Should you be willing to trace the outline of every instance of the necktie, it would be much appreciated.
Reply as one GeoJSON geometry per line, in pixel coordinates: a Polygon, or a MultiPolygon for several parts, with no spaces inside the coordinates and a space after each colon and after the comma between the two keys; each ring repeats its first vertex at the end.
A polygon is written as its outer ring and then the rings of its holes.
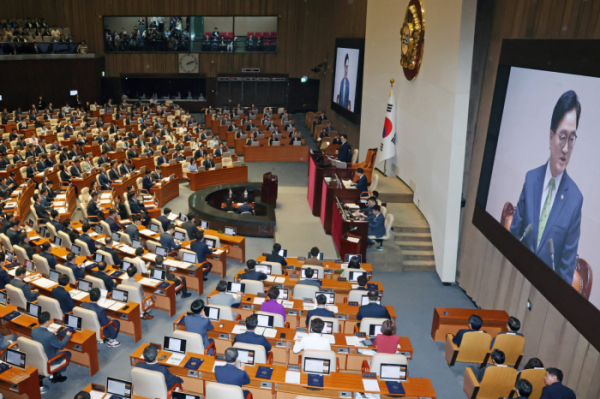
{"type": "Polygon", "coordinates": [[[555,182],[554,178],[551,178],[549,183],[550,185],[549,189],[540,218],[539,224],[537,245],[539,246],[551,209],[551,202],[552,198],[553,190],[555,186],[555,182]]]}

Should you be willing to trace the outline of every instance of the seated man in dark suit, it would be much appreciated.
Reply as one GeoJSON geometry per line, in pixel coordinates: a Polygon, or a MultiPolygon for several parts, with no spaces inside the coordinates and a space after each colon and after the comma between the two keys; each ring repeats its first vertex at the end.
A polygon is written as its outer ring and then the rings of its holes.
{"type": "Polygon", "coordinates": [[[28,284],[22,280],[26,277],[26,269],[23,267],[18,267],[15,273],[15,277],[11,280],[10,284],[22,290],[26,300],[29,302],[33,302],[37,300],[39,293],[37,289],[31,290],[28,284]]]}
{"type": "Polygon", "coordinates": [[[173,238],[175,226],[174,224],[170,224],[164,232],[160,234],[160,240],[159,238],[160,245],[166,248],[169,253],[181,249],[181,242],[173,238]]]}
{"type": "Polygon", "coordinates": [[[79,239],[87,244],[90,254],[93,255],[95,254],[97,249],[96,248],[95,241],[90,237],[88,233],[91,227],[89,224],[83,224],[82,227],[82,232],[84,232],[80,235],[79,239]]]}
{"type": "Polygon", "coordinates": [[[26,173],[28,178],[33,179],[35,175],[36,171],[34,167],[31,164],[27,166],[26,173]]]}
{"type": "Polygon", "coordinates": [[[327,297],[321,294],[317,296],[316,300],[317,304],[317,308],[309,311],[306,316],[306,325],[308,328],[310,318],[314,316],[323,317],[334,318],[335,314],[331,311],[326,308],[327,301],[327,297]]]}
{"type": "Polygon", "coordinates": [[[212,155],[207,153],[206,158],[202,163],[202,166],[206,169],[204,170],[208,170],[215,167],[215,164],[213,160],[212,159],[212,155]]]}
{"type": "Polygon", "coordinates": [[[117,211],[118,210],[110,208],[112,209],[109,209],[109,215],[107,219],[106,217],[106,222],[109,226],[111,230],[111,232],[118,232],[121,230],[116,221],[117,215],[117,211]]]}
{"type": "Polygon", "coordinates": [[[491,354],[492,364],[486,364],[486,366],[482,368],[476,367],[471,367],[472,370],[478,382],[481,383],[484,377],[485,371],[489,368],[504,364],[505,360],[505,353],[495,348],[491,354]]]}
{"type": "Polygon", "coordinates": [[[281,249],[281,245],[277,243],[275,244],[274,244],[272,253],[266,256],[266,261],[271,262],[275,262],[280,263],[282,267],[288,266],[286,260],[283,256],[279,255],[279,253],[281,249]]]}
{"type": "Polygon", "coordinates": [[[233,344],[237,342],[249,344],[262,345],[265,349],[266,356],[272,350],[272,346],[267,339],[263,335],[259,335],[254,332],[258,324],[258,317],[255,313],[246,318],[246,332],[236,335],[234,339],[233,344]]]}
{"type": "Polygon", "coordinates": [[[144,204],[135,198],[135,192],[126,193],[128,196],[128,203],[132,214],[140,214],[143,219],[141,223],[145,226],[149,225],[150,218],[145,208],[144,204]]]}
{"type": "Polygon", "coordinates": [[[150,193],[150,190],[153,186],[154,185],[151,177],[151,172],[148,168],[145,172],[145,176],[144,176],[142,181],[143,189],[150,193]]]}
{"type": "Polygon", "coordinates": [[[78,280],[85,278],[85,268],[81,268],[77,266],[74,262],[76,255],[71,252],[70,251],[67,255],[67,262],[65,262],[63,266],[70,268],[72,270],[75,277],[78,280]]]}
{"type": "MultiPolygon", "coordinates": [[[[39,326],[33,329],[31,333],[33,340],[42,344],[45,353],[48,359],[52,359],[60,355],[64,355],[69,361],[71,358],[71,351],[61,351],[69,342],[73,332],[68,331],[65,337],[61,340],[53,333],[48,330],[52,320],[51,316],[49,312],[41,312],[38,318],[39,326]]],[[[66,370],[66,366],[50,376],[50,380],[54,383],[67,381],[67,377],[61,375],[61,372],[66,370]]],[[[64,362],[64,358],[60,357],[50,363],[50,365],[57,365],[64,362]]]]}
{"type": "Polygon", "coordinates": [[[144,348],[143,355],[145,362],[137,362],[136,367],[158,372],[163,374],[167,388],[167,390],[171,390],[175,384],[182,384],[183,380],[179,377],[175,375],[170,372],[168,367],[163,365],[158,364],[157,360],[158,352],[157,348],[151,345],[144,348]]]}
{"type": "Polygon", "coordinates": [[[106,173],[106,169],[102,168],[98,179],[101,186],[101,190],[110,190],[112,186],[112,183],[108,177],[106,173]]]}
{"type": "MultiPolygon", "coordinates": [[[[90,302],[84,302],[80,305],[85,309],[94,311],[97,315],[99,323],[103,327],[107,326],[104,331],[108,341],[107,346],[112,347],[117,347],[121,345],[116,339],[120,329],[120,322],[116,319],[110,319],[106,314],[106,310],[97,304],[98,301],[101,297],[100,289],[96,288],[92,288],[90,292],[90,302]],[[111,321],[115,323],[116,329],[111,325],[108,325],[111,321]]],[[[106,267],[105,263],[104,267],[106,267]]]]}
{"type": "Polygon", "coordinates": [[[313,278],[314,274],[314,273],[318,273],[318,271],[309,267],[303,269],[306,277],[297,282],[297,284],[304,285],[308,285],[315,286],[321,289],[321,284],[323,283],[319,280],[313,278]]]}
{"type": "MultiPolygon", "coordinates": [[[[375,205],[372,210],[372,215],[367,217],[362,216],[361,220],[367,221],[369,223],[368,228],[368,236],[374,236],[378,238],[385,236],[386,230],[385,223],[385,219],[381,212],[381,208],[379,205],[375,205]]],[[[371,246],[373,245],[373,241],[369,239],[368,245],[371,246]]],[[[381,245],[377,250],[382,250],[383,248],[381,245]]]]}
{"type": "Polygon", "coordinates": [[[360,306],[359,310],[356,316],[358,320],[362,320],[364,318],[384,318],[389,319],[391,318],[388,311],[386,307],[378,304],[377,302],[379,298],[379,292],[372,290],[368,292],[367,296],[369,300],[369,304],[367,305],[360,306]]]}
{"type": "Polygon", "coordinates": [[[139,229],[136,227],[141,224],[141,217],[138,215],[132,215],[132,221],[133,223],[128,225],[125,230],[125,233],[128,234],[131,240],[140,240],[139,229]]]}
{"type": "Polygon", "coordinates": [[[51,297],[59,302],[62,312],[65,314],[70,312],[74,309],[75,305],[69,293],[65,288],[68,285],[70,281],[69,277],[65,274],[61,274],[58,280],[59,286],[53,288],[51,293],[51,297]]]}
{"type": "Polygon", "coordinates": [[[199,230],[195,227],[196,231],[192,233],[195,235],[188,237],[191,239],[196,238],[190,244],[190,250],[195,252],[197,256],[197,261],[200,265],[205,262],[208,264],[208,269],[204,270],[203,274],[205,282],[209,279],[207,277],[213,267],[212,263],[208,262],[206,256],[213,253],[212,249],[208,247],[204,240],[204,232],[199,230]]]}
{"type": "MultiPolygon", "coordinates": [[[[216,366],[214,369],[216,379],[218,383],[234,385],[241,387],[250,383],[250,379],[247,372],[245,370],[245,363],[241,363],[239,367],[236,367],[236,363],[238,356],[238,351],[234,348],[229,348],[225,350],[225,360],[227,364],[223,366],[216,366]]],[[[243,391],[244,397],[247,397],[250,392],[246,390],[243,391]]]]}
{"type": "Polygon", "coordinates": [[[104,220],[104,215],[99,206],[98,205],[98,192],[94,191],[90,193],[90,199],[87,206],[87,215],[92,218],[90,220],[94,221],[99,220],[97,221],[104,220]]]}
{"type": "Polygon", "coordinates": [[[159,216],[157,220],[161,222],[163,230],[163,231],[167,231],[167,229],[172,222],[168,217],[171,213],[171,209],[166,207],[163,211],[163,215],[159,216]]]}
{"type": "Polygon", "coordinates": [[[200,231],[199,230],[196,224],[195,215],[194,213],[188,213],[187,216],[187,220],[180,227],[187,231],[188,237],[191,241],[192,240],[196,237],[196,232],[200,231]]]}
{"type": "Polygon", "coordinates": [[[33,198],[34,200],[34,208],[36,212],[37,217],[43,219],[49,219],[50,215],[49,213],[44,207],[42,203],[42,196],[38,194],[34,194],[33,198]]]}
{"type": "Polygon", "coordinates": [[[366,176],[364,174],[364,170],[361,168],[357,168],[356,171],[357,176],[359,176],[358,182],[354,184],[357,188],[359,192],[359,196],[368,191],[368,180],[366,176]]]}
{"type": "Polygon", "coordinates": [[[237,210],[237,214],[241,214],[244,212],[249,212],[252,214],[254,214],[252,206],[248,204],[248,200],[246,200],[243,205],[239,206],[237,210]]]}
{"type": "Polygon", "coordinates": [[[468,325],[469,329],[462,329],[457,332],[452,341],[456,346],[460,347],[463,337],[466,332],[478,331],[482,328],[483,322],[480,316],[476,315],[471,315],[468,321],[468,325]]]}
{"type": "Polygon", "coordinates": [[[41,250],[40,255],[41,256],[46,259],[49,266],[51,270],[55,270],[57,262],[56,261],[55,256],[50,253],[52,249],[52,248],[50,244],[51,243],[45,242],[41,245],[42,252],[41,250]]]}
{"type": "Polygon", "coordinates": [[[122,259],[121,259],[119,254],[116,250],[112,248],[113,241],[111,237],[107,236],[105,239],[105,244],[102,248],[102,250],[110,254],[116,267],[120,267],[122,263],[122,259]]]}
{"type": "Polygon", "coordinates": [[[239,276],[239,279],[242,280],[246,279],[250,280],[261,281],[266,280],[268,276],[266,274],[253,270],[255,269],[256,261],[252,259],[250,259],[246,262],[247,270],[247,271],[239,276]]]}
{"type": "Polygon", "coordinates": [[[117,285],[115,280],[114,280],[109,276],[107,275],[105,271],[107,267],[107,266],[106,262],[102,261],[98,263],[98,270],[94,271],[93,270],[92,276],[100,279],[104,281],[105,287],[108,292],[112,292],[115,286],[117,285]]]}
{"type": "MultiPolygon", "coordinates": [[[[212,322],[201,314],[205,305],[203,299],[197,299],[192,302],[190,309],[192,314],[189,314],[184,317],[183,321],[187,331],[199,334],[202,338],[205,350],[212,343],[214,343],[214,339],[208,339],[207,332],[214,329],[212,322]]],[[[210,350],[214,352],[214,349],[210,350]]]]}

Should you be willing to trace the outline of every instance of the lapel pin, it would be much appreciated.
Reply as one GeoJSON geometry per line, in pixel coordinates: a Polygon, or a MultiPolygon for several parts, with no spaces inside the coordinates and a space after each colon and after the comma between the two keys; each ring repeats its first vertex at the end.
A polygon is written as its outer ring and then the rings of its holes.
{"type": "Polygon", "coordinates": [[[564,195],[561,195],[561,200],[564,200],[564,195]]]}

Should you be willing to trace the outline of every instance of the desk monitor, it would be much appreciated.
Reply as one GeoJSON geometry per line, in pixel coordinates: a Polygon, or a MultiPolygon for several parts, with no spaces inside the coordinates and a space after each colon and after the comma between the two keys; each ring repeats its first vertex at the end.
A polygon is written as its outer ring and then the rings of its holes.
{"type": "MultiPolygon", "coordinates": [[[[369,304],[370,302],[368,296],[369,295],[362,295],[361,300],[361,306],[364,306],[369,304]]],[[[377,300],[376,303],[380,305],[381,305],[381,299],[382,299],[381,295],[379,295],[377,300]]]]}
{"type": "Polygon", "coordinates": [[[384,380],[393,381],[407,381],[407,365],[389,364],[382,363],[380,366],[380,379],[384,380]]]}
{"type": "Polygon", "coordinates": [[[156,255],[160,255],[166,258],[168,251],[166,247],[158,246],[155,249],[155,251],[156,255]]]}
{"type": "Polygon", "coordinates": [[[45,238],[46,238],[46,229],[42,227],[40,227],[39,232],[40,237],[45,238]]]}
{"type": "Polygon", "coordinates": [[[79,280],[78,283],[78,290],[86,292],[90,292],[92,288],[92,284],[88,281],[84,280],[79,280]]]}
{"type": "Polygon", "coordinates": [[[204,312],[206,316],[208,319],[217,321],[220,320],[220,309],[215,307],[207,306],[204,307],[204,312]]]}
{"type": "Polygon", "coordinates": [[[208,247],[214,248],[216,244],[215,240],[205,238],[204,240],[208,247]]]}
{"type": "MultiPolygon", "coordinates": [[[[134,265],[132,263],[127,261],[123,261],[122,266],[122,271],[124,271],[126,272],[129,267],[134,265]]],[[[136,268],[137,270],[137,267],[136,268]]],[[[138,271],[139,273],[139,270],[138,271]]]]}
{"type": "Polygon", "coordinates": [[[167,336],[165,336],[164,339],[164,343],[163,347],[165,351],[173,352],[183,354],[187,353],[186,352],[186,340],[167,336]]]}
{"type": "Polygon", "coordinates": [[[27,302],[26,307],[26,314],[33,317],[37,319],[39,316],[41,310],[41,306],[38,305],[30,302],[27,302]]]}
{"type": "Polygon", "coordinates": [[[9,348],[6,351],[6,363],[10,365],[21,369],[25,369],[26,361],[26,354],[23,352],[9,348]]]}
{"type": "Polygon", "coordinates": [[[55,271],[56,270],[50,270],[49,277],[49,279],[54,281],[57,282],[58,282],[58,278],[60,277],[60,273],[55,271]]]}
{"type": "Polygon", "coordinates": [[[122,302],[127,303],[128,301],[128,291],[116,289],[113,289],[112,294],[112,298],[113,300],[122,302]]]}
{"type": "Polygon", "coordinates": [[[71,252],[77,256],[81,255],[81,247],[75,244],[74,243],[71,247],[71,252]]]}
{"type": "Polygon", "coordinates": [[[101,253],[96,253],[94,256],[94,261],[98,263],[104,260],[104,255],[100,254],[101,253]]]}
{"type": "Polygon", "coordinates": [[[25,266],[26,270],[31,271],[29,272],[34,272],[34,263],[32,261],[28,260],[25,261],[25,266]]]}
{"type": "Polygon", "coordinates": [[[240,363],[244,363],[248,365],[254,365],[255,357],[255,351],[253,350],[249,350],[238,348],[234,348],[237,350],[238,354],[238,360],[240,363]]]}
{"type": "Polygon", "coordinates": [[[229,282],[227,282],[227,292],[232,292],[234,293],[241,292],[242,294],[245,293],[245,283],[229,282]]]}
{"type": "Polygon", "coordinates": [[[53,242],[55,246],[61,247],[62,245],[62,238],[57,235],[56,235],[53,242]]]}
{"type": "Polygon", "coordinates": [[[132,398],[132,389],[133,387],[131,382],[114,378],[112,377],[107,377],[107,393],[111,395],[115,395],[121,398],[132,398]]]}
{"type": "MultiPolygon", "coordinates": [[[[322,332],[320,333],[325,334],[333,334],[333,322],[331,321],[322,321],[324,322],[324,326],[322,332]]],[[[312,316],[314,317],[310,320],[314,320],[316,318],[318,318],[318,316],[312,316]]],[[[311,332],[313,332],[312,327],[312,321],[311,324],[311,332]]]]}
{"type": "Polygon", "coordinates": [[[202,220],[200,222],[200,227],[205,230],[208,230],[209,228],[210,223],[206,221],[202,220]]]}
{"type": "Polygon", "coordinates": [[[271,275],[272,271],[272,265],[262,264],[256,264],[255,267],[255,271],[260,272],[261,272],[267,275],[271,275]]]}
{"type": "Polygon", "coordinates": [[[345,263],[349,263],[352,258],[357,257],[358,263],[362,263],[362,255],[360,254],[346,254],[345,257],[345,263]]]}
{"type": "Polygon", "coordinates": [[[14,256],[13,252],[7,250],[6,255],[6,260],[7,262],[11,262],[11,264],[14,260],[14,256]]]}
{"type": "Polygon", "coordinates": [[[186,239],[186,238],[185,234],[179,231],[175,231],[174,233],[174,237],[176,240],[185,241],[186,239]]]}
{"type": "Polygon", "coordinates": [[[0,292],[0,305],[6,306],[7,304],[7,294],[4,292],[0,292]]]}
{"type": "MultiPolygon", "coordinates": [[[[320,279],[318,277],[318,271],[315,269],[313,269],[314,271],[312,279],[316,280],[320,279]]],[[[307,269],[303,268],[301,270],[301,278],[303,279],[307,279],[305,272],[305,270],[307,269]]]]}
{"type": "Polygon", "coordinates": [[[369,327],[369,337],[374,337],[380,334],[381,334],[381,330],[382,324],[371,324],[369,327]]]}
{"type": "MultiPolygon", "coordinates": [[[[324,252],[323,254],[322,252],[317,255],[317,259],[321,260],[322,262],[324,258],[324,252]]],[[[311,258],[313,257],[310,251],[309,250],[307,258],[311,258]]]]}
{"type": "Polygon", "coordinates": [[[326,359],[313,358],[309,357],[305,357],[304,360],[303,369],[305,373],[320,374],[330,375],[330,360],[326,359]]]}
{"type": "Polygon", "coordinates": [[[160,226],[154,223],[151,223],[150,226],[150,230],[156,233],[160,232],[160,226]]]}
{"type": "Polygon", "coordinates": [[[367,273],[363,271],[350,271],[349,273],[349,277],[348,281],[351,282],[357,282],[358,278],[362,275],[365,275],[365,277],[367,273]]]}
{"type": "Polygon", "coordinates": [[[163,281],[165,280],[165,277],[166,271],[161,269],[155,268],[153,270],[152,268],[151,278],[163,281]]]}
{"type": "Polygon", "coordinates": [[[116,242],[114,243],[119,243],[121,239],[121,235],[116,232],[113,232],[111,235],[112,241],[116,242]]]}
{"type": "Polygon", "coordinates": [[[63,324],[64,326],[73,328],[77,331],[81,331],[82,327],[82,319],[81,317],[73,316],[75,315],[66,314],[65,317],[63,324]]]}
{"type": "Polygon", "coordinates": [[[281,256],[285,258],[287,258],[287,249],[281,249],[278,254],[280,255],[278,256],[281,256]]]}
{"type": "Polygon", "coordinates": [[[195,253],[183,252],[182,261],[188,263],[196,264],[197,262],[197,256],[195,253]]]}
{"type": "Polygon", "coordinates": [[[257,314],[258,322],[258,326],[268,328],[273,328],[274,324],[274,316],[270,315],[257,314]]]}
{"type": "Polygon", "coordinates": [[[184,222],[188,221],[187,220],[186,214],[185,216],[184,214],[180,212],[179,215],[179,217],[180,221],[184,222]]]}
{"type": "Polygon", "coordinates": [[[177,392],[173,391],[171,395],[171,398],[174,399],[200,399],[203,397],[202,396],[191,393],[181,392],[177,392]]]}
{"type": "Polygon", "coordinates": [[[95,232],[100,235],[103,234],[103,229],[101,225],[99,224],[95,226],[95,232]]]}
{"type": "Polygon", "coordinates": [[[232,236],[236,236],[237,231],[236,228],[229,227],[225,227],[224,230],[224,234],[232,236]]]}
{"type": "Polygon", "coordinates": [[[274,140],[272,141],[271,142],[271,146],[280,146],[281,144],[281,142],[279,141],[274,140]]]}
{"type": "Polygon", "coordinates": [[[320,295],[324,295],[327,299],[327,300],[326,304],[333,305],[331,304],[335,304],[335,298],[336,294],[333,292],[321,291],[317,291],[315,294],[315,299],[320,295]]]}
{"type": "Polygon", "coordinates": [[[289,296],[289,289],[287,288],[279,288],[279,295],[277,299],[282,300],[288,300],[289,296]]]}
{"type": "Polygon", "coordinates": [[[132,240],[132,247],[136,249],[142,247],[141,241],[136,239],[132,239],[131,242],[132,240]]]}

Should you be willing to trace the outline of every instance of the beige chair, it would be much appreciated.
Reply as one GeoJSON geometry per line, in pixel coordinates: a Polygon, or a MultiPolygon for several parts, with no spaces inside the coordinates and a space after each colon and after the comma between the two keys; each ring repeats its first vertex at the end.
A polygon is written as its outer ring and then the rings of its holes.
{"type": "Polygon", "coordinates": [[[23,292],[20,288],[16,287],[11,284],[8,284],[5,286],[8,297],[10,304],[18,308],[26,309],[27,300],[26,299],[23,292]]]}
{"type": "Polygon", "coordinates": [[[56,267],[56,271],[69,277],[69,283],[74,285],[77,284],[77,280],[74,275],[73,270],[68,267],[61,265],[57,264],[56,267]]]}
{"type": "Polygon", "coordinates": [[[147,240],[146,243],[147,250],[154,253],[156,252],[156,247],[160,246],[160,243],[152,240],[147,240]]]}
{"type": "Polygon", "coordinates": [[[261,293],[261,294],[265,292],[264,285],[262,281],[259,281],[243,279],[240,283],[245,284],[245,294],[255,295],[256,294],[261,293]]]}
{"type": "Polygon", "coordinates": [[[47,223],[46,226],[45,226],[50,235],[49,239],[52,243],[54,239],[54,238],[57,234],[55,227],[52,223],[47,223]]]}
{"type": "Polygon", "coordinates": [[[142,314],[149,312],[155,305],[155,301],[153,296],[140,296],[140,293],[138,289],[129,285],[120,284],[115,288],[128,292],[128,301],[131,302],[140,304],[140,309],[142,314]]]}
{"type": "Polygon", "coordinates": [[[246,397],[244,397],[244,393],[242,388],[238,386],[213,382],[207,382],[206,387],[205,398],[208,399],[212,398],[243,399],[248,399],[252,397],[251,393],[246,397]]]}
{"type": "MultiPolygon", "coordinates": [[[[359,332],[365,333],[369,335],[371,325],[382,325],[384,321],[388,320],[389,319],[381,318],[363,318],[360,323],[360,327],[359,332]]],[[[355,328],[356,330],[356,325],[355,328]]]]}
{"type": "Polygon", "coordinates": [[[514,389],[517,376],[517,369],[503,365],[496,366],[491,366],[486,368],[482,381],[479,383],[471,367],[466,367],[465,372],[463,386],[463,390],[469,399],[493,399],[501,397],[509,397],[514,389]]]}
{"type": "Polygon", "coordinates": [[[73,310],[73,315],[82,318],[82,329],[88,330],[92,331],[96,333],[96,337],[98,342],[104,342],[102,341],[108,337],[104,334],[104,330],[109,326],[111,326],[116,329],[116,325],[112,320],[105,326],[101,326],[98,320],[97,314],[94,311],[82,308],[83,307],[75,307],[73,310]]]}
{"type": "MultiPolygon", "coordinates": [[[[521,360],[522,360],[525,341],[525,337],[515,334],[507,333],[505,334],[500,334],[495,338],[493,346],[491,350],[498,349],[502,351],[505,355],[505,360],[504,365],[512,366],[517,369],[521,360]]],[[[492,365],[492,360],[488,358],[488,363],[492,365]]]]}
{"type": "Polygon", "coordinates": [[[42,295],[38,296],[38,305],[41,306],[43,311],[50,313],[51,317],[59,323],[63,320],[63,313],[61,309],[60,304],[56,299],[42,295]]]}
{"type": "Polygon", "coordinates": [[[383,364],[405,365],[409,364],[405,355],[397,354],[375,353],[371,359],[367,360],[363,360],[362,367],[362,372],[371,372],[376,373],[377,376],[380,376],[381,366],[383,364]]]}
{"type": "MultiPolygon", "coordinates": [[[[31,204],[30,207],[30,214],[35,226],[39,225],[39,220],[40,220],[36,213],[35,208],[33,204],[31,204]]],[[[32,200],[33,203],[33,197],[31,200],[32,200]]]]}
{"type": "Polygon", "coordinates": [[[27,179],[27,166],[24,166],[20,168],[19,171],[21,175],[24,180],[27,179]]]}
{"type": "Polygon", "coordinates": [[[267,353],[264,346],[255,344],[251,344],[236,342],[232,348],[249,350],[254,351],[254,364],[273,364],[273,356],[272,352],[267,353]]]}
{"type": "Polygon", "coordinates": [[[81,256],[85,256],[87,257],[91,256],[91,254],[88,246],[87,243],[79,239],[76,239],[75,241],[75,245],[79,246],[81,249],[81,256]]]}
{"type": "Polygon", "coordinates": [[[167,387],[164,375],[160,372],[134,367],[131,371],[131,375],[133,386],[133,395],[146,398],[165,399],[171,399],[171,392],[177,387],[182,388],[182,384],[174,384],[170,392],[167,387]]]}
{"type": "Polygon", "coordinates": [[[219,320],[225,320],[236,321],[241,319],[241,315],[238,315],[233,312],[231,307],[227,306],[218,305],[210,304],[210,302],[207,306],[214,308],[218,308],[220,310],[219,313],[219,320]]]}
{"type": "Polygon", "coordinates": [[[40,255],[36,254],[35,254],[31,257],[33,257],[33,261],[37,272],[41,273],[43,276],[48,277],[50,272],[50,268],[48,262],[48,260],[40,255]]]}
{"type": "Polygon", "coordinates": [[[68,234],[62,231],[60,231],[56,234],[62,239],[62,247],[66,248],[69,250],[71,249],[72,245],[72,243],[68,234]]]}
{"type": "Polygon", "coordinates": [[[262,311],[256,311],[255,314],[259,315],[274,316],[274,321],[273,325],[274,327],[283,328],[289,328],[289,322],[284,322],[284,317],[280,314],[262,311]]]}
{"type": "MultiPolygon", "coordinates": [[[[37,368],[40,378],[49,377],[67,367],[70,362],[64,353],[60,353],[55,357],[49,360],[46,354],[43,345],[40,343],[31,339],[22,336],[17,339],[17,343],[20,351],[26,354],[27,366],[37,368]],[[54,365],[50,365],[50,362],[62,359],[59,364],[54,365]]],[[[30,382],[34,384],[38,382],[30,382]]]]}
{"type": "Polygon", "coordinates": [[[369,239],[374,240],[380,244],[379,247],[382,248],[382,245],[383,241],[388,240],[391,238],[391,230],[393,226],[394,221],[394,217],[393,214],[387,214],[385,217],[385,235],[381,237],[372,236],[368,236],[369,239]]]}
{"type": "Polygon", "coordinates": [[[271,275],[283,275],[283,272],[281,264],[277,262],[262,261],[258,262],[261,264],[270,265],[271,267],[271,275]]]}
{"type": "Polygon", "coordinates": [[[336,317],[332,317],[312,316],[308,321],[309,328],[311,324],[311,320],[315,318],[319,318],[325,322],[333,322],[332,327],[333,333],[338,333],[340,332],[339,327],[339,321],[336,317]]]}
{"type": "Polygon", "coordinates": [[[378,185],[379,179],[379,175],[375,173],[373,175],[372,173],[371,183],[369,187],[369,192],[372,192],[376,190],[378,185]]]}
{"type": "Polygon", "coordinates": [[[348,295],[347,303],[348,302],[358,302],[360,306],[362,302],[362,297],[367,295],[368,291],[364,290],[351,290],[348,295]]]}
{"type": "MultiPolygon", "coordinates": [[[[187,230],[179,227],[175,227],[175,232],[179,232],[185,235],[185,241],[190,241],[190,238],[188,234],[187,230]]],[[[194,252],[192,251],[187,251],[190,252],[194,252]]]]}
{"type": "Polygon", "coordinates": [[[151,218],[150,220],[150,224],[154,224],[158,225],[159,229],[159,233],[163,233],[164,231],[162,225],[162,223],[156,219],[155,218],[151,218]]]}
{"type": "Polygon", "coordinates": [[[88,275],[86,276],[85,276],[84,280],[89,282],[92,284],[92,288],[98,288],[104,290],[106,290],[106,288],[103,280],[99,278],[88,275]]]}
{"type": "Polygon", "coordinates": [[[359,152],[358,149],[354,149],[351,161],[353,163],[357,163],[358,161],[359,152]]]}
{"type": "Polygon", "coordinates": [[[5,234],[1,233],[0,234],[0,239],[2,243],[3,248],[12,252],[14,252],[12,245],[9,238],[5,234]]]}
{"type": "Polygon", "coordinates": [[[24,265],[26,260],[30,260],[25,249],[20,246],[14,244],[13,248],[17,259],[17,261],[20,265],[24,265]]]}
{"type": "Polygon", "coordinates": [[[211,343],[206,349],[204,348],[203,339],[200,334],[181,330],[175,330],[172,334],[173,337],[180,339],[186,340],[186,352],[208,355],[210,350],[216,351],[215,343],[211,343]]]}
{"type": "Polygon", "coordinates": [[[466,332],[463,336],[460,347],[456,346],[452,341],[454,337],[453,334],[448,334],[446,338],[445,358],[448,364],[452,367],[457,362],[486,364],[490,354],[491,335],[482,331],[472,331],[470,332],[466,332]]]}
{"type": "Polygon", "coordinates": [[[132,244],[131,238],[130,238],[129,234],[128,234],[124,232],[120,232],[120,242],[131,246],[132,244]]]}
{"type": "Polygon", "coordinates": [[[545,378],[546,372],[545,368],[536,368],[532,369],[522,370],[519,376],[519,379],[524,379],[528,381],[532,384],[532,392],[529,398],[532,399],[540,399],[542,391],[545,386],[545,378]]]}
{"type": "Polygon", "coordinates": [[[324,268],[323,266],[311,265],[305,265],[300,269],[305,269],[310,268],[313,270],[318,271],[318,277],[319,279],[323,279],[324,277],[324,268]]]}
{"type": "Polygon", "coordinates": [[[299,356],[300,363],[300,367],[304,373],[304,360],[306,357],[319,359],[330,360],[330,372],[339,372],[339,367],[337,363],[337,359],[335,351],[319,350],[303,350],[300,358],[299,356]]]}
{"type": "Polygon", "coordinates": [[[105,251],[101,250],[97,250],[97,253],[103,255],[103,259],[106,263],[107,265],[111,265],[111,266],[115,264],[111,254],[105,251]]]}
{"type": "Polygon", "coordinates": [[[106,221],[102,220],[101,219],[100,224],[102,227],[102,234],[107,236],[110,237],[112,236],[112,232],[110,227],[106,221]]]}
{"type": "Polygon", "coordinates": [[[301,284],[299,285],[297,284],[294,288],[293,295],[294,299],[298,299],[301,300],[304,298],[315,298],[316,291],[317,292],[321,290],[318,287],[301,284]]]}

